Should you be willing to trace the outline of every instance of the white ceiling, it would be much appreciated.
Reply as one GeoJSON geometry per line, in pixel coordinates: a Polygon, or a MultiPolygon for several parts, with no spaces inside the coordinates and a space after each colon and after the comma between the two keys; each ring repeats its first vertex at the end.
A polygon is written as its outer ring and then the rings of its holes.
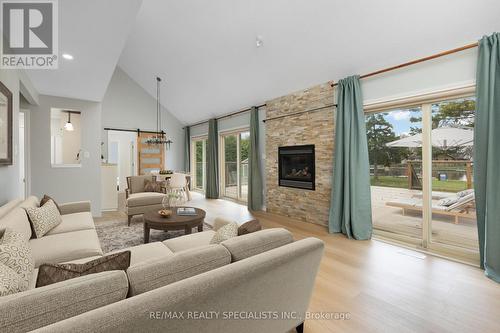
{"type": "Polygon", "coordinates": [[[58,2],[59,20],[59,54],[68,53],[74,56],[74,60],[69,61],[60,57],[58,70],[30,70],[26,71],[37,91],[41,94],[75,98],[94,101],[101,101],[134,22],[141,0],[63,0],[58,2]]]}
{"type": "Polygon", "coordinates": [[[361,74],[473,42],[485,34],[500,30],[500,2],[496,0],[468,1],[444,0],[421,0],[412,2],[396,0],[361,1],[333,0],[195,0],[185,1],[145,0],[142,5],[135,24],[118,64],[144,88],[154,95],[154,76],[158,74],[167,80],[162,89],[162,103],[183,122],[190,123],[262,103],[269,99],[317,84],[355,74],[361,74]],[[255,38],[259,35],[263,37],[264,46],[256,49],[255,38]]]}
{"type": "Polygon", "coordinates": [[[59,0],[61,23],[60,51],[74,54],[74,62],[62,62],[59,71],[29,72],[35,86],[41,93],[95,100],[102,98],[127,35],[128,37],[119,61],[120,67],[153,96],[155,96],[155,76],[159,74],[164,80],[162,87],[162,104],[184,123],[191,123],[261,103],[269,99],[317,84],[355,74],[361,74],[473,42],[485,34],[500,30],[500,2],[496,0],[421,0],[412,2],[396,0],[211,0],[144,0],[139,10],[139,0],[59,0]],[[256,49],[255,40],[258,35],[263,36],[264,46],[256,49]]]}

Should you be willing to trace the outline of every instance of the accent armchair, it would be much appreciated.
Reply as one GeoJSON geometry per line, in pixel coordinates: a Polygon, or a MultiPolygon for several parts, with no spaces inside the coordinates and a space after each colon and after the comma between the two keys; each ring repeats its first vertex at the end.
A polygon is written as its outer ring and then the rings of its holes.
{"type": "Polygon", "coordinates": [[[163,187],[163,192],[145,192],[145,185],[146,181],[156,182],[156,176],[152,175],[143,175],[141,176],[133,176],[127,177],[127,184],[128,188],[126,190],[126,213],[128,217],[128,224],[130,227],[131,220],[134,215],[141,215],[149,211],[163,208],[162,207],[162,201],[165,195],[163,187]]]}

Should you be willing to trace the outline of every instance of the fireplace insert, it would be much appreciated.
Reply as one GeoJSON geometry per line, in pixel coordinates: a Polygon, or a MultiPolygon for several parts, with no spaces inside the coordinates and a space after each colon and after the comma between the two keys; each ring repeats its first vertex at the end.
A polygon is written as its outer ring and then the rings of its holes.
{"type": "Polygon", "coordinates": [[[302,145],[300,146],[293,146],[279,147],[279,157],[278,161],[279,175],[279,185],[281,186],[297,188],[311,190],[315,190],[315,154],[314,145],[302,145]]]}

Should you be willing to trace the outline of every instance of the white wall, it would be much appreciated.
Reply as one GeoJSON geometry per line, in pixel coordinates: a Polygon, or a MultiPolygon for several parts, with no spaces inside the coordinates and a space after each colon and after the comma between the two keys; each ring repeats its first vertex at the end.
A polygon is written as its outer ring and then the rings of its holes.
{"type": "MultiPolygon", "coordinates": [[[[113,75],[102,102],[102,127],[121,128],[127,129],[156,130],[156,100],[134,81],[121,69],[117,67],[113,75]]],[[[184,137],[183,124],[162,106],[162,127],[173,142],[166,155],[166,168],[174,170],[184,170],[184,137]]],[[[168,89],[168,79],[163,81],[161,87],[162,91],[168,89]]],[[[103,132],[103,141],[107,141],[107,134],[103,132]]],[[[153,77],[150,84],[156,84],[153,77]]],[[[107,148],[107,142],[103,145],[107,148]]]]}
{"type": "Polygon", "coordinates": [[[12,92],[13,98],[13,165],[9,166],[0,166],[0,205],[4,204],[8,201],[22,197],[22,189],[24,185],[20,182],[19,149],[19,125],[20,92],[24,93],[27,99],[35,103],[38,101],[38,94],[23,71],[8,69],[10,70],[0,70],[0,81],[12,92]]]}
{"type": "Polygon", "coordinates": [[[71,201],[90,200],[93,216],[101,216],[101,178],[100,174],[101,154],[101,103],[52,96],[40,95],[39,100],[39,105],[31,108],[31,187],[33,195],[42,196],[46,194],[53,196],[55,200],[62,203],[71,201]],[[50,139],[51,134],[50,127],[50,112],[51,108],[71,109],[81,111],[81,123],[82,129],[81,144],[83,155],[80,167],[72,168],[52,168],[51,163],[50,139]],[[88,158],[85,157],[85,152],[88,152],[88,158]]]}

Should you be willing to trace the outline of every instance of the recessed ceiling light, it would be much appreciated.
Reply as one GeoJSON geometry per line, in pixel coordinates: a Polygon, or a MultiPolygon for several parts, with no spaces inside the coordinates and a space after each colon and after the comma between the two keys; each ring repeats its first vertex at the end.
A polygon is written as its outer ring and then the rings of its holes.
{"type": "Polygon", "coordinates": [[[73,56],[69,54],[64,53],[63,55],[62,53],[62,57],[67,60],[73,60],[73,56]]]}
{"type": "Polygon", "coordinates": [[[263,46],[264,42],[262,36],[257,36],[256,39],[256,47],[258,48],[263,46]]]}

